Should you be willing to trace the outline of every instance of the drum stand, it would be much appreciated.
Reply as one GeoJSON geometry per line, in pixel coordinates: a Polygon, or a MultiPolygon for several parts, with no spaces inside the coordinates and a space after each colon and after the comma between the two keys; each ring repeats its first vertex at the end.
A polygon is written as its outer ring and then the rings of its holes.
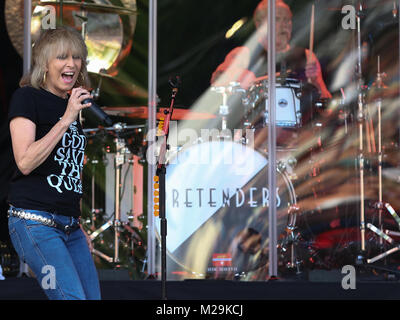
{"type": "Polygon", "coordinates": [[[289,262],[285,265],[289,269],[296,269],[296,274],[299,275],[302,273],[300,267],[303,262],[298,256],[298,247],[301,240],[300,237],[300,233],[296,232],[296,218],[300,211],[300,207],[296,204],[292,204],[288,210],[288,219],[286,228],[285,233],[286,231],[286,236],[279,242],[278,246],[281,250],[283,256],[287,253],[290,247],[290,255],[289,262]]]}
{"type": "Polygon", "coordinates": [[[113,226],[114,230],[114,256],[112,257],[106,255],[98,250],[94,249],[92,252],[110,263],[114,263],[118,264],[120,262],[119,251],[120,237],[120,233],[122,229],[123,224],[121,221],[121,211],[120,207],[121,193],[120,189],[121,185],[121,171],[122,167],[125,162],[125,154],[129,153],[126,146],[124,139],[119,137],[119,132],[129,127],[117,122],[112,128],[117,134],[117,136],[114,140],[115,145],[116,149],[115,160],[115,178],[114,211],[114,219],[111,219],[104,224],[98,229],[96,230],[89,236],[92,241],[101,233],[108,229],[109,227],[113,226]]]}
{"type": "Polygon", "coordinates": [[[229,114],[229,106],[227,102],[228,99],[227,88],[223,87],[220,87],[216,89],[216,93],[217,92],[222,94],[222,102],[219,108],[219,114],[221,118],[221,130],[226,130],[227,128],[227,117],[229,114]]]}
{"type": "MultiPolygon", "coordinates": [[[[223,136],[224,134],[223,132],[228,129],[228,117],[230,113],[230,108],[228,102],[228,94],[231,95],[236,93],[240,93],[242,96],[246,94],[247,92],[246,90],[240,87],[240,83],[236,82],[232,82],[228,85],[230,86],[222,87],[224,86],[216,87],[212,87],[213,91],[222,95],[222,101],[219,108],[219,115],[221,119],[221,124],[222,138],[227,137],[225,138],[230,138],[227,136],[223,136]]],[[[243,97],[241,98],[243,101],[243,97]]]]}
{"type": "Polygon", "coordinates": [[[91,229],[94,230],[95,226],[96,215],[102,213],[104,209],[98,208],[96,208],[95,203],[95,183],[96,167],[100,160],[94,159],[92,161],[91,159],[92,168],[91,187],[91,229]]]}
{"type": "Polygon", "coordinates": [[[364,108],[363,85],[362,68],[361,29],[361,25],[362,5],[360,4],[359,12],[358,10],[357,15],[357,29],[358,63],[358,107],[357,116],[359,135],[359,153],[358,158],[359,162],[360,194],[360,222],[361,244],[361,250],[356,260],[356,264],[361,264],[364,262],[365,248],[365,205],[364,201],[365,197],[364,192],[364,146],[363,142],[364,136],[363,137],[364,123],[364,108]]]}
{"type": "MultiPolygon", "coordinates": [[[[394,244],[394,239],[388,235],[400,236],[400,233],[388,230],[383,230],[382,221],[382,214],[385,207],[389,213],[390,213],[397,223],[400,231],[400,219],[399,217],[391,205],[383,202],[382,191],[382,127],[381,125],[382,121],[381,117],[382,103],[382,75],[380,72],[380,58],[378,55],[378,70],[376,84],[377,84],[378,96],[376,102],[378,114],[378,182],[379,200],[375,203],[374,207],[378,210],[378,220],[379,228],[375,226],[370,223],[367,224],[367,228],[377,234],[381,238],[379,238],[381,246],[384,239],[386,241],[390,244],[394,244]]],[[[377,256],[370,259],[367,259],[367,263],[373,263],[395,252],[400,250],[400,244],[396,246],[377,256]]]]}

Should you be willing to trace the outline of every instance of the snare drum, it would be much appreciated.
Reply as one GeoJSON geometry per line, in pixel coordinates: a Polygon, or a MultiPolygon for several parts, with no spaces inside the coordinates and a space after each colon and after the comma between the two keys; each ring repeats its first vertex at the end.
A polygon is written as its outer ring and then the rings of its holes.
{"type": "MultiPolygon", "coordinates": [[[[242,276],[266,267],[268,262],[268,210],[270,198],[270,190],[268,190],[268,180],[267,159],[265,155],[243,144],[224,141],[213,141],[197,144],[182,150],[169,160],[166,177],[166,204],[168,261],[169,279],[195,278],[214,278],[231,279],[238,275],[242,276]]],[[[276,184],[277,226],[277,235],[284,234],[287,226],[295,224],[296,217],[288,212],[296,203],[296,195],[292,184],[286,172],[277,166],[276,184]]]]}
{"type": "MultiPolygon", "coordinates": [[[[301,127],[312,118],[312,114],[315,103],[318,97],[318,92],[316,88],[309,84],[304,84],[296,79],[286,78],[288,79],[277,79],[276,84],[276,126],[284,128],[297,128],[301,127]]],[[[268,81],[264,79],[258,81],[249,89],[247,99],[244,100],[244,107],[245,111],[244,122],[245,127],[259,128],[268,125],[269,121],[268,110],[268,81]]]]}

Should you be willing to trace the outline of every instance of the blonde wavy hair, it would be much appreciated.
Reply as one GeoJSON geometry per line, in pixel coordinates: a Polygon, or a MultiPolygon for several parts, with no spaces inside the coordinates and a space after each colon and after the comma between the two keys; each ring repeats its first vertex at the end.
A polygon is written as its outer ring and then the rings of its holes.
{"type": "Polygon", "coordinates": [[[90,83],[87,71],[87,56],[88,54],[86,45],[80,33],[71,27],[62,26],[55,29],[50,29],[42,31],[39,37],[35,42],[32,49],[32,63],[30,72],[22,77],[19,84],[21,87],[26,86],[31,86],[37,88],[44,87],[44,81],[48,63],[52,59],[60,55],[65,55],[70,52],[73,55],[79,56],[81,60],[81,66],[80,73],[74,86],[75,87],[82,86],[86,88],[90,88],[90,83]]]}

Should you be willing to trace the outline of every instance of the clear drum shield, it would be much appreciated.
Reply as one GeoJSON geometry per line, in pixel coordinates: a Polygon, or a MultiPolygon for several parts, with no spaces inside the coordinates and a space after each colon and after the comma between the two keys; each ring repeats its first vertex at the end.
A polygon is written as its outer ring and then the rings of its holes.
{"type": "MultiPolygon", "coordinates": [[[[383,264],[395,266],[399,258],[396,247],[400,233],[398,212],[400,205],[397,200],[399,139],[398,120],[399,37],[398,4],[392,1],[364,1],[361,7],[357,1],[287,1],[275,1],[275,22],[271,25],[269,13],[271,1],[252,1],[230,8],[228,4],[214,4],[211,11],[199,3],[196,14],[184,5],[172,8],[160,5],[163,10],[175,10],[181,27],[187,31],[193,41],[181,42],[181,36],[169,37],[169,46],[179,43],[179,56],[159,54],[159,93],[166,105],[170,94],[168,79],[171,74],[179,74],[183,81],[170,134],[166,182],[168,279],[208,279],[267,280],[272,276],[288,279],[314,280],[328,270],[341,270],[345,265],[364,266],[364,270],[378,270],[383,264]],[[271,203],[275,212],[275,241],[271,237],[271,203]],[[208,19],[195,19],[196,15],[206,11],[208,19]],[[209,31],[201,34],[195,31],[202,28],[209,31]]],[[[173,27],[160,22],[159,33],[173,35],[173,27]]],[[[158,42],[159,52],[168,44],[158,42]]]]}

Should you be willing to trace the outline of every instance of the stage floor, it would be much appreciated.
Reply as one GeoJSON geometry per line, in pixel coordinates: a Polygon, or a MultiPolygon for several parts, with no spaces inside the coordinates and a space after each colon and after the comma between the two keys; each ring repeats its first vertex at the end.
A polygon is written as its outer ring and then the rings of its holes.
{"type": "MultiPolygon", "coordinates": [[[[250,282],[217,280],[185,280],[183,281],[167,281],[167,300],[174,300],[261,300],[396,300],[400,299],[400,284],[399,280],[375,281],[357,281],[355,289],[343,289],[341,282],[333,281],[286,281],[282,280],[250,282]]],[[[161,281],[151,280],[136,281],[130,280],[101,280],[102,299],[107,300],[162,300],[161,281]]],[[[32,278],[21,277],[23,278],[8,278],[0,282],[0,300],[47,300],[38,283],[32,278]]]]}

